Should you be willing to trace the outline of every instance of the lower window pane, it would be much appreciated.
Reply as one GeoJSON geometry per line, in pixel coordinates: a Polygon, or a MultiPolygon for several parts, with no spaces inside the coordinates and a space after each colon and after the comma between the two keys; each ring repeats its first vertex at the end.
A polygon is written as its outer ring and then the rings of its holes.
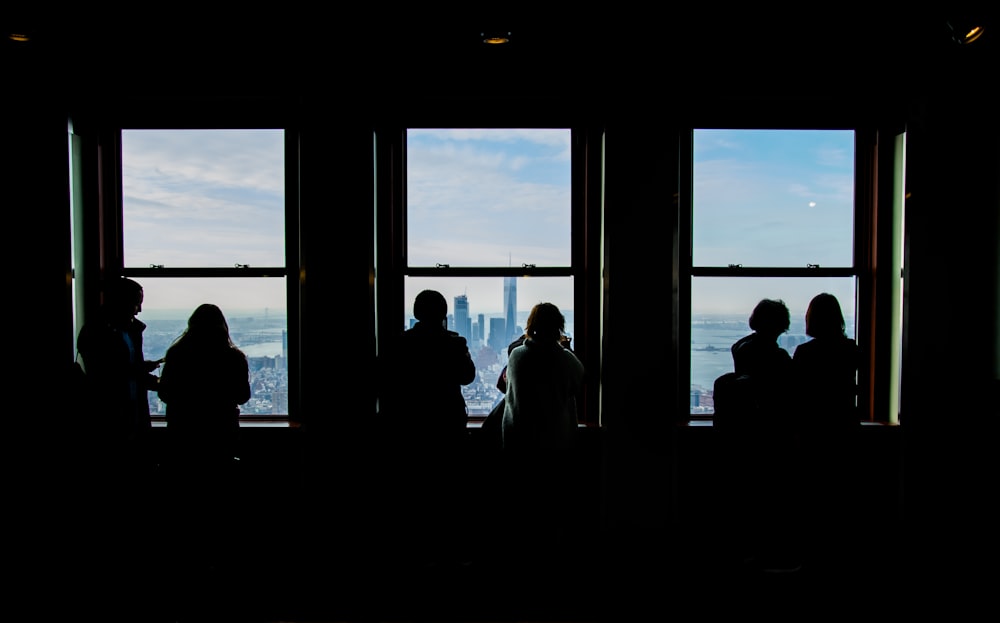
{"type": "Polygon", "coordinates": [[[855,337],[856,300],[854,277],[808,278],[751,278],[701,277],[692,279],[691,305],[690,396],[690,413],[698,415],[715,413],[712,395],[715,378],[734,370],[730,347],[740,338],[752,332],[747,322],[756,304],[763,298],[784,300],[790,311],[790,330],[779,338],[779,344],[792,355],[797,345],[810,339],[805,333],[805,311],[812,297],[822,292],[832,293],[839,299],[845,318],[846,330],[848,337],[855,337]]]}
{"type": "Polygon", "coordinates": [[[413,301],[420,291],[430,289],[440,291],[448,302],[448,328],[466,337],[477,369],[477,380],[463,388],[469,416],[486,416],[502,395],[496,388],[496,381],[507,359],[507,346],[523,332],[526,319],[532,307],[540,302],[550,302],[558,306],[566,319],[566,335],[573,336],[573,279],[569,277],[494,277],[414,278],[406,278],[404,286],[405,309],[401,331],[407,329],[415,323],[412,312],[413,301]]]}
{"type": "MultiPolygon", "coordinates": [[[[276,416],[288,417],[288,355],[286,293],[286,278],[137,278],[144,288],[144,301],[138,318],[147,325],[144,335],[144,356],[151,361],[162,358],[171,344],[185,330],[189,316],[199,304],[208,303],[218,305],[226,316],[232,340],[249,358],[252,396],[249,402],[241,406],[241,415],[276,416]]],[[[152,415],[165,415],[165,406],[154,392],[149,392],[149,401],[152,415]]]]}

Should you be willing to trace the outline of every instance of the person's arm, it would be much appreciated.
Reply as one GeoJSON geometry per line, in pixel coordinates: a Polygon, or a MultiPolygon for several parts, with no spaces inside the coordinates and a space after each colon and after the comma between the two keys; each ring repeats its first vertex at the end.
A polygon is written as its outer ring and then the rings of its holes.
{"type": "Polygon", "coordinates": [[[234,368],[234,383],[233,387],[234,391],[234,399],[237,405],[241,405],[249,401],[251,394],[251,390],[249,378],[249,369],[247,357],[242,355],[236,358],[237,362],[234,368]]]}
{"type": "Polygon", "coordinates": [[[464,337],[458,336],[453,338],[456,350],[460,352],[456,357],[456,375],[461,385],[467,385],[473,382],[476,377],[476,368],[466,341],[464,337]]]}

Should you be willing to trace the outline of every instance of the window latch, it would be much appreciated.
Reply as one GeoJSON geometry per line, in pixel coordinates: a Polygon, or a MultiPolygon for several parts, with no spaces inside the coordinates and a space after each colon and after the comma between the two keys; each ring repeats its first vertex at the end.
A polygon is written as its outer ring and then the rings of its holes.
{"type": "Polygon", "coordinates": [[[732,269],[733,268],[742,268],[742,264],[728,264],[728,268],[732,269]]]}
{"type": "Polygon", "coordinates": [[[150,264],[149,267],[155,269],[163,269],[165,265],[161,264],[150,264]]]}
{"type": "Polygon", "coordinates": [[[523,263],[522,266],[522,268],[527,268],[532,269],[536,267],[536,265],[535,264],[531,264],[523,263]]]}
{"type": "Polygon", "coordinates": [[[818,268],[820,267],[819,264],[811,264],[807,263],[806,267],[809,268],[818,268]]]}
{"type": "Polygon", "coordinates": [[[235,268],[242,268],[246,269],[249,268],[249,264],[244,264],[236,263],[235,266],[235,268]]]}
{"type": "Polygon", "coordinates": [[[450,268],[450,264],[437,263],[435,266],[437,268],[450,268]]]}

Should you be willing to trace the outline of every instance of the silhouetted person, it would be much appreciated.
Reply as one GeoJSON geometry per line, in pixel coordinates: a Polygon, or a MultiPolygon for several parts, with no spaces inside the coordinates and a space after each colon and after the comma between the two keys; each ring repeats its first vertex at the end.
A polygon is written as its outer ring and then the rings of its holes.
{"type": "Polygon", "coordinates": [[[251,398],[248,358],[232,341],[227,321],[222,310],[214,304],[202,304],[196,308],[189,318],[187,328],[167,350],[158,388],[159,397],[166,405],[167,439],[170,459],[174,467],[190,467],[200,472],[217,472],[231,467],[237,455],[240,407],[251,398]]]}
{"type": "Polygon", "coordinates": [[[813,555],[828,565],[848,551],[852,540],[851,534],[860,518],[856,513],[856,458],[860,419],[857,407],[857,374],[860,362],[860,352],[857,343],[846,335],[844,318],[838,298],[828,293],[820,293],[811,300],[805,316],[806,332],[812,339],[797,346],[793,359],[799,394],[799,406],[809,482],[810,528],[816,536],[812,543],[813,555]]]}
{"type": "Polygon", "coordinates": [[[142,477],[154,464],[150,452],[149,442],[151,427],[148,392],[157,388],[158,378],[152,373],[161,362],[145,360],[143,352],[143,335],[146,325],[135,316],[142,311],[144,292],[140,284],[131,279],[120,278],[111,281],[105,290],[103,303],[96,318],[87,321],[77,337],[77,349],[86,371],[88,409],[80,417],[92,418],[91,429],[95,444],[94,456],[117,471],[117,478],[142,477]]]}
{"type": "Polygon", "coordinates": [[[105,577],[108,583],[122,586],[134,576],[143,574],[149,562],[150,548],[155,538],[149,535],[149,526],[154,517],[152,502],[155,489],[156,464],[150,441],[152,428],[147,392],[156,387],[157,377],[151,373],[160,363],[145,360],[143,353],[143,335],[146,325],[135,317],[141,312],[144,295],[142,285],[130,279],[116,278],[106,284],[102,306],[95,317],[87,319],[77,338],[77,348],[86,372],[87,394],[76,417],[86,419],[86,426],[76,427],[80,438],[71,441],[82,448],[72,454],[77,462],[66,475],[80,484],[77,493],[82,504],[71,528],[80,531],[82,558],[91,561],[102,560],[108,573],[105,577]]]}
{"type": "MultiPolygon", "coordinates": [[[[171,499],[175,513],[170,529],[178,540],[179,554],[186,555],[196,553],[212,557],[223,556],[230,552],[224,548],[234,540],[238,521],[247,521],[247,517],[237,518],[233,504],[238,486],[235,473],[240,407],[251,398],[247,357],[231,340],[228,324],[222,310],[214,304],[201,304],[190,316],[185,330],[167,350],[158,389],[160,399],[166,404],[168,470],[173,495],[171,499]]],[[[217,557],[207,563],[217,564],[217,557]]]]}
{"type": "Polygon", "coordinates": [[[797,469],[797,435],[794,428],[792,358],[776,341],[790,327],[790,313],[783,300],[761,299],[749,316],[749,327],[754,331],[731,346],[735,372],[723,375],[715,381],[715,420],[723,455],[723,478],[728,487],[725,494],[731,504],[728,516],[722,518],[722,529],[728,532],[733,546],[737,547],[748,564],[761,569],[788,570],[798,568],[798,540],[800,504],[795,481],[797,469]]]}
{"type": "Polygon", "coordinates": [[[423,290],[415,297],[413,308],[416,324],[389,342],[379,357],[379,413],[388,428],[392,458],[388,475],[393,498],[390,502],[391,528],[402,541],[401,545],[428,563],[454,562],[465,533],[472,498],[464,486],[467,467],[464,460],[468,439],[467,421],[468,413],[461,387],[476,380],[476,368],[464,337],[447,329],[447,301],[439,291],[423,290]]]}
{"type": "Polygon", "coordinates": [[[786,350],[778,345],[777,340],[790,327],[790,313],[783,300],[763,299],[755,306],[748,321],[752,333],[742,338],[732,345],[731,350],[734,366],[734,372],[737,377],[747,377],[749,388],[747,396],[751,402],[744,406],[755,410],[763,417],[768,419],[779,418],[787,408],[787,394],[791,373],[791,357],[786,350]]]}
{"type": "Polygon", "coordinates": [[[566,546],[574,518],[572,506],[576,472],[574,462],[578,431],[578,403],[582,396],[585,372],[583,365],[564,340],[565,318],[556,305],[545,302],[533,306],[526,322],[525,341],[510,352],[507,363],[505,405],[502,427],[503,452],[510,472],[507,526],[511,533],[513,554],[559,556],[566,546]]]}
{"type": "Polygon", "coordinates": [[[825,427],[857,428],[860,421],[856,406],[857,394],[857,375],[861,355],[857,343],[846,335],[844,317],[838,299],[830,293],[820,293],[811,300],[805,316],[806,334],[812,339],[796,347],[793,360],[801,397],[801,406],[807,415],[807,421],[825,427]]]}

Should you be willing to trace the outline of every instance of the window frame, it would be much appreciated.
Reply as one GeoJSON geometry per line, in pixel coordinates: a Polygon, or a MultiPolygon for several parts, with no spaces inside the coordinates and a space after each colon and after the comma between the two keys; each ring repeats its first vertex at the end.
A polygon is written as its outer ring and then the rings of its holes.
{"type": "MultiPolygon", "coordinates": [[[[409,123],[379,127],[374,129],[376,181],[375,221],[375,252],[376,352],[381,337],[397,334],[408,302],[404,298],[404,284],[407,277],[572,277],[574,284],[574,351],[583,363],[587,373],[583,401],[578,410],[580,424],[586,427],[600,426],[600,329],[602,288],[599,255],[601,251],[602,223],[602,178],[603,133],[577,124],[548,124],[492,123],[486,120],[482,123],[409,123]],[[571,134],[571,208],[570,267],[519,266],[515,267],[489,266],[483,267],[407,266],[407,208],[406,163],[407,129],[568,129],[571,134]]],[[[485,416],[469,414],[469,426],[479,426],[485,416]]]]}
{"type": "MultiPolygon", "coordinates": [[[[81,216],[82,231],[75,232],[74,237],[82,247],[81,263],[74,272],[74,289],[82,304],[78,306],[77,326],[82,326],[87,316],[99,307],[101,292],[90,285],[121,276],[141,281],[146,278],[284,278],[287,321],[288,410],[280,414],[240,414],[240,422],[253,423],[273,422],[289,423],[301,421],[301,399],[300,268],[302,264],[300,252],[299,130],[292,117],[278,107],[234,113],[221,104],[218,109],[203,101],[189,108],[174,101],[165,111],[155,106],[137,106],[127,112],[120,111],[104,115],[78,115],[70,120],[71,132],[82,146],[74,154],[80,160],[70,164],[81,177],[81,196],[74,211],[81,216]],[[284,136],[285,226],[285,266],[199,267],[125,267],[124,262],[124,221],[122,132],[128,130],[281,130],[284,136]]],[[[151,415],[153,423],[162,426],[163,416],[151,415]]]]}
{"type": "Polygon", "coordinates": [[[693,279],[700,277],[854,277],[856,293],[855,338],[862,352],[862,360],[858,373],[858,406],[862,423],[898,424],[899,414],[890,412],[890,407],[899,403],[890,396],[898,391],[898,358],[891,356],[899,333],[898,297],[905,284],[900,284],[900,263],[892,261],[893,237],[902,226],[894,212],[894,192],[900,192],[892,177],[899,169],[894,165],[903,155],[895,138],[905,130],[893,125],[818,124],[769,125],[728,124],[724,125],[687,125],[678,129],[679,196],[683,209],[678,210],[680,249],[679,307],[677,317],[679,379],[677,411],[686,422],[712,422],[713,414],[691,413],[690,402],[691,373],[691,296],[693,279]],[[694,172],[693,137],[697,129],[852,130],[855,134],[853,267],[721,267],[695,266],[693,262],[694,172]],[[880,149],[879,137],[884,137],[885,148],[880,149]]]}

